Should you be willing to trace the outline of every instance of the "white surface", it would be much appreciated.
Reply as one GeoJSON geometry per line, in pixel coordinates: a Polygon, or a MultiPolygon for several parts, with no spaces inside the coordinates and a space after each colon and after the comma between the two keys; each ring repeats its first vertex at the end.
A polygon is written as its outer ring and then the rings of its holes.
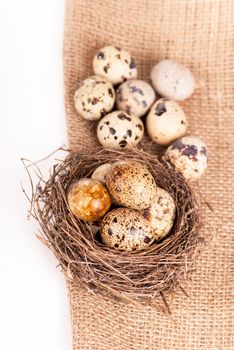
{"type": "MultiPolygon", "coordinates": [[[[20,187],[20,181],[23,180],[24,186],[28,189],[28,179],[19,158],[25,157],[31,160],[36,160],[40,159],[66,142],[65,116],[63,104],[63,84],[62,61],[64,0],[0,0],[0,125],[1,179],[0,183],[1,205],[0,244],[1,248],[0,259],[1,286],[0,291],[0,350],[71,350],[71,333],[68,303],[64,279],[62,274],[56,266],[57,262],[50,251],[37,240],[34,234],[38,229],[35,222],[26,220],[26,213],[28,205],[20,187]]],[[[40,166],[48,167],[48,162],[40,166]]]]}

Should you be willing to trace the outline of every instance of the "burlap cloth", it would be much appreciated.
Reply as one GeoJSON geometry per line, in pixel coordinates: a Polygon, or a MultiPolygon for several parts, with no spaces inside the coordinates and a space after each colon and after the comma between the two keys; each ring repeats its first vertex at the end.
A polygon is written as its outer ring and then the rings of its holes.
{"type": "Polygon", "coordinates": [[[168,317],[147,307],[137,307],[100,298],[82,290],[75,283],[68,282],[73,330],[74,350],[164,350],[200,349],[211,350],[234,350],[234,218],[233,214],[234,170],[234,149],[233,145],[234,129],[234,0],[117,0],[67,0],[64,57],[67,120],[70,146],[79,150],[95,148],[96,142],[91,123],[83,121],[76,115],[73,105],[73,94],[78,82],[92,74],[91,63],[92,58],[97,49],[107,44],[121,46],[131,51],[138,64],[140,78],[148,79],[150,70],[153,64],[162,58],[172,58],[188,65],[195,74],[198,87],[193,97],[184,103],[184,107],[189,116],[190,130],[205,139],[209,149],[209,167],[207,173],[200,182],[200,190],[205,200],[212,206],[214,213],[207,209],[205,213],[207,220],[213,223],[217,230],[217,234],[213,242],[203,253],[199,260],[197,268],[186,288],[189,294],[189,299],[179,290],[173,304],[173,315],[168,317]]]}

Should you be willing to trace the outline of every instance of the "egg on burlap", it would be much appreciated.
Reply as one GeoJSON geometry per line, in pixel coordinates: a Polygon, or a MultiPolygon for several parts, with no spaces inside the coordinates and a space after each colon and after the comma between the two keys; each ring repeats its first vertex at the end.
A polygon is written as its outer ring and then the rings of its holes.
{"type": "Polygon", "coordinates": [[[103,147],[113,149],[122,149],[128,147],[135,147],[141,140],[144,134],[144,126],[140,118],[133,116],[128,115],[125,111],[115,111],[108,114],[101,119],[97,127],[97,136],[99,141],[103,147]]]}
{"type": "Polygon", "coordinates": [[[136,65],[134,61],[129,52],[118,47],[111,46],[107,46],[100,49],[94,57],[93,60],[93,69],[96,74],[104,77],[108,80],[115,85],[129,79],[133,79],[137,77],[137,70],[136,65]]]}
{"type": "Polygon", "coordinates": [[[187,130],[188,124],[186,116],[181,106],[176,102],[166,98],[162,98],[164,99],[160,99],[154,103],[149,112],[146,119],[146,126],[147,132],[149,136],[154,142],[158,144],[165,145],[169,144],[173,141],[180,137],[185,135],[187,130]]]}
{"type": "Polygon", "coordinates": [[[100,232],[102,240],[106,245],[117,250],[122,250],[130,252],[133,251],[139,251],[144,249],[148,247],[154,240],[152,232],[152,228],[148,220],[145,219],[138,211],[126,208],[118,208],[114,209],[106,214],[101,223],[100,232]]]}
{"type": "Polygon", "coordinates": [[[137,210],[144,209],[150,206],[156,194],[156,186],[155,181],[152,175],[148,169],[145,165],[139,162],[135,161],[122,161],[114,164],[111,169],[106,176],[106,185],[109,192],[113,198],[116,203],[122,206],[137,210]]]}
{"type": "Polygon", "coordinates": [[[194,181],[198,179],[204,173],[207,166],[207,148],[205,143],[199,138],[195,136],[186,136],[179,139],[173,142],[167,149],[165,155],[165,159],[170,161],[175,167],[178,172],[184,176],[184,178],[190,181],[194,181]]]}
{"type": "Polygon", "coordinates": [[[133,79],[125,82],[120,85],[116,91],[116,101],[118,109],[126,112],[131,115],[134,115],[138,117],[141,117],[149,110],[156,98],[154,90],[151,85],[146,82],[142,80],[133,79]]]}
{"type": "Polygon", "coordinates": [[[111,199],[109,194],[105,186],[101,182],[88,178],[82,178],[71,185],[68,191],[67,198],[69,207],[72,213],[78,218],[82,220],[91,222],[96,221],[105,215],[109,209],[111,204],[111,199]]]}
{"type": "Polygon", "coordinates": [[[83,81],[78,89],[76,90],[74,98],[76,110],[81,117],[88,120],[97,120],[112,110],[115,102],[115,91],[112,85],[109,81],[102,77],[98,76],[91,76],[83,81]]]}
{"type": "Polygon", "coordinates": [[[167,236],[171,229],[173,225],[175,217],[175,211],[176,209],[174,201],[171,195],[166,191],[158,187],[156,195],[150,207],[145,209],[141,212],[144,217],[149,221],[153,229],[153,235],[156,241],[160,241],[167,236]]]}
{"type": "Polygon", "coordinates": [[[193,75],[187,67],[182,64],[169,59],[166,59],[161,61],[152,68],[150,76],[151,78],[152,84],[159,95],[163,97],[167,97],[174,100],[181,101],[191,96],[195,89],[195,80],[193,75]]]}

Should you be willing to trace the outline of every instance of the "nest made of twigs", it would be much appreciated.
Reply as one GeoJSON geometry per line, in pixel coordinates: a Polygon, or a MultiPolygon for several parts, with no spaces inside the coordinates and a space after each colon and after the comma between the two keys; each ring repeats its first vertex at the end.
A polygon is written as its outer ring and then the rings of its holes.
{"type": "Polygon", "coordinates": [[[148,300],[160,296],[164,299],[165,292],[171,292],[185,278],[192,267],[197,256],[198,245],[202,240],[199,234],[200,223],[198,207],[193,192],[182,176],[178,174],[170,164],[158,157],[139,150],[112,151],[108,150],[100,150],[92,154],[81,154],[69,151],[66,159],[60,162],[53,167],[49,180],[45,182],[41,179],[33,194],[33,215],[39,222],[42,230],[43,240],[55,254],[68,277],[78,281],[83,285],[93,291],[131,300],[148,300]],[[113,162],[127,159],[140,161],[146,165],[154,177],[157,185],[170,193],[176,203],[176,216],[174,225],[169,235],[160,243],[155,243],[146,249],[142,251],[132,253],[116,251],[104,245],[94,232],[92,224],[77,219],[69,209],[67,201],[67,189],[74,180],[85,177],[90,177],[93,171],[100,165],[107,162],[113,162]]]}

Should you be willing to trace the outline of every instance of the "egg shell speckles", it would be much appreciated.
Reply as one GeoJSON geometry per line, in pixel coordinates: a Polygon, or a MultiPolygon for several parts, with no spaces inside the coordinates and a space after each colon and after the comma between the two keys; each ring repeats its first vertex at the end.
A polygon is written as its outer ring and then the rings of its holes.
{"type": "Polygon", "coordinates": [[[140,118],[133,116],[128,115],[126,112],[120,111],[117,111],[110,113],[101,119],[98,125],[97,130],[97,136],[99,141],[104,147],[112,149],[121,149],[129,146],[134,147],[140,142],[144,134],[144,126],[140,118]]]}
{"type": "Polygon", "coordinates": [[[144,209],[150,206],[156,194],[156,185],[154,179],[152,175],[149,171],[146,166],[141,163],[134,161],[127,161],[125,162],[118,162],[113,165],[110,172],[106,176],[106,185],[111,195],[117,204],[133,209],[138,209],[136,210],[144,209]]]}
{"type": "Polygon", "coordinates": [[[172,60],[167,59],[162,61],[155,65],[151,71],[151,75],[150,75],[152,83],[157,93],[162,96],[170,98],[174,100],[181,101],[191,96],[195,89],[195,80],[193,75],[189,69],[185,66],[179,63],[172,60]]]}
{"type": "Polygon", "coordinates": [[[159,241],[166,237],[173,225],[175,216],[175,204],[173,199],[169,193],[161,188],[157,188],[157,192],[153,202],[150,207],[142,211],[142,215],[149,221],[153,229],[153,235],[156,241],[159,241]]]}
{"type": "Polygon", "coordinates": [[[134,61],[129,52],[120,48],[112,46],[107,46],[100,49],[93,59],[93,69],[96,74],[104,77],[110,81],[111,83],[115,85],[129,79],[133,79],[137,77],[137,70],[136,65],[134,61]]]}
{"type": "Polygon", "coordinates": [[[190,181],[194,181],[198,179],[204,173],[207,166],[207,148],[205,143],[199,138],[195,136],[185,136],[173,142],[168,148],[165,154],[165,159],[169,160],[175,167],[177,171],[183,175],[186,179],[190,181]]]}
{"type": "Polygon", "coordinates": [[[121,84],[116,91],[116,100],[118,109],[126,112],[131,115],[134,115],[138,117],[141,117],[149,110],[156,98],[154,90],[147,82],[141,80],[133,79],[134,80],[129,80],[121,84]]]}
{"type": "Polygon", "coordinates": [[[104,78],[99,76],[93,76],[84,80],[76,91],[74,99],[75,103],[75,107],[79,115],[85,119],[90,120],[97,120],[112,110],[115,100],[115,91],[112,84],[104,78]]]}
{"type": "Polygon", "coordinates": [[[100,230],[102,239],[104,243],[108,246],[117,250],[132,251],[137,251],[142,250],[148,247],[154,240],[152,233],[152,228],[149,222],[141,215],[136,211],[131,209],[125,208],[118,208],[111,211],[104,217],[102,221],[100,230]]]}
{"type": "Polygon", "coordinates": [[[165,145],[169,144],[173,141],[180,137],[185,135],[187,130],[188,124],[186,116],[183,110],[178,103],[172,100],[165,98],[163,98],[154,103],[149,112],[146,119],[146,127],[148,134],[153,141],[158,144],[165,145]]]}
{"type": "Polygon", "coordinates": [[[97,167],[93,173],[91,177],[94,181],[95,180],[99,181],[104,184],[106,183],[106,178],[105,180],[106,175],[110,170],[112,166],[112,164],[110,163],[106,163],[97,167]]]}
{"type": "Polygon", "coordinates": [[[70,186],[67,197],[69,206],[73,214],[78,218],[85,221],[95,221],[99,219],[104,216],[109,209],[111,204],[110,196],[105,186],[101,182],[91,179],[87,178],[83,178],[75,182],[70,186]]]}

